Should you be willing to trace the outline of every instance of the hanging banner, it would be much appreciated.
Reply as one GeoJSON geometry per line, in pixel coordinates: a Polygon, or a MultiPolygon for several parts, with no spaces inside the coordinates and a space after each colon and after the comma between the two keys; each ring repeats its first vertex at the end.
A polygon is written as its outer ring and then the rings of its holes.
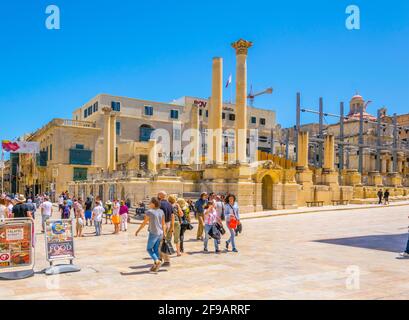
{"type": "Polygon", "coordinates": [[[7,152],[16,153],[21,153],[38,154],[40,151],[40,146],[38,142],[13,141],[7,140],[3,140],[2,143],[2,149],[7,152]]]}
{"type": "Polygon", "coordinates": [[[33,228],[33,223],[32,219],[24,218],[18,218],[14,219],[8,219],[0,220],[0,277],[2,277],[2,273],[17,273],[20,271],[32,270],[34,266],[33,228]]]}
{"type": "Polygon", "coordinates": [[[73,220],[69,219],[64,219],[62,220],[47,220],[45,223],[45,236],[47,259],[49,262],[57,260],[71,260],[75,258],[74,252],[73,229],[73,220]]]}

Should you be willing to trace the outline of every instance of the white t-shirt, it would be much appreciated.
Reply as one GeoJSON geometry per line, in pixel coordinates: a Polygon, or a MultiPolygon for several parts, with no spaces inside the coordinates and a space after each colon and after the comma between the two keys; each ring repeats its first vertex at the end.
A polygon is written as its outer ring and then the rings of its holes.
{"type": "Polygon", "coordinates": [[[93,212],[94,216],[94,220],[97,221],[102,221],[103,214],[105,211],[105,210],[101,205],[97,205],[99,206],[94,207],[93,212]]]}
{"type": "Polygon", "coordinates": [[[64,197],[60,196],[62,197],[59,197],[58,203],[59,205],[63,205],[64,199],[64,197]]]}
{"type": "Polygon", "coordinates": [[[119,203],[114,203],[113,208],[113,215],[119,215],[120,205],[119,203]]]}
{"type": "Polygon", "coordinates": [[[43,209],[42,214],[43,215],[47,216],[51,216],[52,212],[52,203],[50,201],[47,201],[43,202],[40,206],[41,209],[43,209]]]}

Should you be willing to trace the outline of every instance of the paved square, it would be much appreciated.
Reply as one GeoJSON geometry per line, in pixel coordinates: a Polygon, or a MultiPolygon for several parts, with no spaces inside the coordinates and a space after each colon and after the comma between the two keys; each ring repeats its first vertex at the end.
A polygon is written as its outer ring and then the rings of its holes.
{"type": "Polygon", "coordinates": [[[151,274],[147,271],[151,263],[145,250],[147,235],[147,229],[135,238],[136,224],[132,224],[127,233],[111,235],[112,225],[103,225],[103,237],[92,236],[92,228],[86,228],[87,237],[76,240],[76,264],[82,267],[81,272],[56,276],[46,276],[40,273],[46,266],[43,234],[37,233],[36,270],[38,274],[31,278],[17,281],[3,281],[0,285],[0,299],[227,299],[409,299],[409,260],[397,259],[397,254],[406,246],[409,206],[381,207],[372,209],[356,209],[344,211],[321,212],[243,220],[244,233],[237,238],[239,253],[202,254],[202,243],[194,240],[196,230],[188,232],[184,256],[171,258],[171,268],[164,268],[157,274],[151,274]],[[347,285],[351,272],[359,272],[359,289],[347,285]]]}

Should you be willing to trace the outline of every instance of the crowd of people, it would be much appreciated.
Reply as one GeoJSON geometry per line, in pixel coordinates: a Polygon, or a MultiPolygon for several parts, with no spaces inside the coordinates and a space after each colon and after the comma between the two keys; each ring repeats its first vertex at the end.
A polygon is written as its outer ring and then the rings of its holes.
{"type": "MultiPolygon", "coordinates": [[[[151,199],[147,209],[144,204],[135,210],[137,214],[143,212],[144,220],[137,230],[136,235],[147,225],[149,225],[147,250],[154,262],[151,271],[156,272],[161,265],[170,266],[169,255],[173,252],[164,250],[160,247],[164,245],[173,250],[174,244],[176,256],[180,256],[185,252],[184,240],[186,232],[193,229],[192,220],[193,215],[197,220],[196,240],[203,242],[203,252],[209,252],[209,240],[213,239],[215,253],[220,253],[221,239],[224,234],[228,234],[228,239],[224,242],[226,251],[238,252],[235,238],[242,229],[240,221],[239,208],[235,196],[231,194],[223,195],[202,193],[197,201],[188,200],[167,194],[162,190],[157,196],[151,199]]],[[[116,199],[103,203],[101,197],[91,195],[84,200],[80,197],[72,197],[67,191],[58,196],[58,209],[54,208],[47,193],[26,199],[24,195],[8,196],[4,194],[0,196],[0,218],[34,218],[38,208],[41,215],[42,232],[44,232],[44,223],[53,216],[63,219],[72,219],[75,224],[75,237],[83,237],[84,227],[93,227],[95,236],[101,236],[103,225],[113,225],[112,234],[118,234],[122,232],[127,232],[128,228],[130,205],[128,201],[116,199]]]]}
{"type": "Polygon", "coordinates": [[[220,253],[220,247],[222,235],[226,233],[223,222],[229,231],[229,237],[225,243],[225,247],[226,251],[238,252],[236,245],[235,238],[242,229],[240,220],[239,209],[235,196],[231,194],[226,195],[222,195],[202,193],[199,199],[194,203],[181,198],[177,198],[171,195],[168,196],[163,190],[158,195],[150,200],[149,208],[145,213],[144,221],[137,230],[135,236],[148,224],[148,234],[147,250],[153,261],[153,265],[149,271],[157,272],[161,266],[170,266],[169,251],[162,249],[167,246],[171,246],[172,238],[176,249],[176,256],[181,256],[184,251],[184,235],[186,231],[194,229],[191,223],[191,213],[193,213],[198,221],[198,225],[196,237],[196,241],[203,241],[203,252],[208,252],[208,243],[210,238],[213,238],[215,252],[220,253]]]}

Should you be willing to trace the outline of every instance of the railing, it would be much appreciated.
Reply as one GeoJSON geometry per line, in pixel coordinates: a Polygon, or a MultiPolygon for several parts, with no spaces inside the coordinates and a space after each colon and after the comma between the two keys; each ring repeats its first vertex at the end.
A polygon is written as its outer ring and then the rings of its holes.
{"type": "Polygon", "coordinates": [[[126,170],[128,171],[123,171],[107,172],[92,174],[88,175],[88,180],[97,180],[114,179],[118,179],[137,178],[141,178],[152,177],[152,173],[151,175],[148,171],[140,170],[126,170]]]}
{"type": "Polygon", "coordinates": [[[84,121],[65,119],[55,119],[58,120],[62,120],[62,125],[67,126],[81,127],[88,128],[96,128],[96,123],[94,122],[84,121]]]}

